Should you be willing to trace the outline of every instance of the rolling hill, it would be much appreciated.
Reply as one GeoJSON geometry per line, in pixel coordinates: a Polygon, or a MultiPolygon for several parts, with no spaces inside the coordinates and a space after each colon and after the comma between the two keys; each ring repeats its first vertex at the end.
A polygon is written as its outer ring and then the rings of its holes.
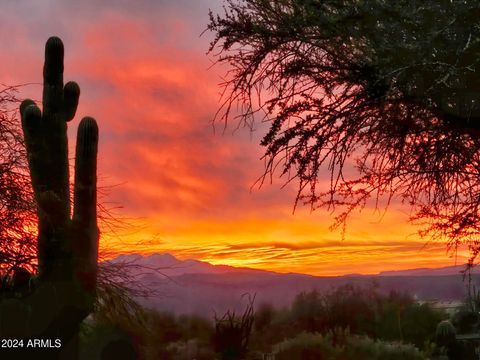
{"type": "MultiPolygon", "coordinates": [[[[215,265],[196,260],[179,260],[169,253],[146,256],[136,254],[120,256],[110,261],[114,263],[120,263],[134,265],[129,267],[136,280],[155,289],[159,296],[139,300],[143,305],[160,310],[171,311],[177,313],[194,313],[206,315],[220,314],[229,309],[242,312],[247,302],[244,294],[256,295],[255,304],[267,302],[277,307],[289,306],[299,292],[312,290],[327,291],[333,287],[349,284],[365,287],[374,285],[381,292],[397,291],[411,294],[420,300],[459,300],[464,297],[466,289],[461,272],[465,266],[457,266],[434,269],[415,269],[403,271],[388,271],[373,275],[353,275],[330,277],[315,276],[293,273],[285,274],[247,268],[239,268],[223,265],[215,265]]],[[[477,272],[473,277],[474,284],[480,284],[480,277],[477,272]]]]}

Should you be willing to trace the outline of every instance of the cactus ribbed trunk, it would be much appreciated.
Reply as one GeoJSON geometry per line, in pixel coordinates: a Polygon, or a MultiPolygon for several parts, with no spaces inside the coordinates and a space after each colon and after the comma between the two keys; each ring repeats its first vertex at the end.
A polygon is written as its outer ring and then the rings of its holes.
{"type": "MultiPolygon", "coordinates": [[[[67,130],[67,122],[73,119],[77,108],[80,91],[79,86],[74,82],[63,83],[63,71],[64,49],[62,41],[56,37],[52,37],[46,42],[45,51],[43,101],[43,113],[32,99],[23,101],[20,110],[32,184],[37,205],[38,221],[38,276],[30,280],[28,286],[19,291],[13,283],[10,293],[1,295],[0,310],[0,337],[23,339],[23,351],[29,354],[43,354],[50,359],[78,359],[78,335],[80,323],[93,310],[96,284],[99,231],[97,225],[96,202],[96,165],[98,141],[98,128],[95,120],[90,117],[83,118],[78,128],[75,161],[75,175],[73,217],[71,208],[70,193],[67,130]],[[27,348],[28,341],[34,338],[53,341],[53,348],[27,348]],[[62,346],[55,348],[55,340],[59,340],[62,346]]],[[[1,349],[0,358],[4,359],[1,349]]]]}

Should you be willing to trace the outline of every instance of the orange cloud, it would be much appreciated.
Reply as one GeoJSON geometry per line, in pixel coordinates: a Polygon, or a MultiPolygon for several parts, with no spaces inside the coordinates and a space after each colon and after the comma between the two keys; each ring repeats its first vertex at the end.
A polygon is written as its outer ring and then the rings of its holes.
{"type": "MultiPolygon", "coordinates": [[[[237,124],[233,124],[222,134],[223,124],[214,132],[212,121],[218,105],[222,68],[210,69],[211,61],[205,54],[211,35],[199,36],[208,22],[208,8],[219,8],[221,0],[200,1],[182,0],[172,2],[150,0],[112,5],[97,1],[65,2],[54,0],[45,7],[33,2],[28,6],[23,2],[10,2],[2,10],[0,21],[11,30],[4,42],[9,44],[9,51],[0,53],[0,77],[10,84],[41,82],[43,43],[52,33],[64,38],[66,50],[65,66],[66,78],[78,81],[82,90],[78,116],[94,115],[100,123],[100,148],[99,167],[101,186],[120,185],[111,189],[107,201],[123,205],[122,215],[135,225],[129,229],[118,229],[121,237],[105,228],[101,247],[114,252],[140,252],[168,251],[182,258],[193,257],[216,263],[253,267],[285,272],[290,271],[329,275],[357,272],[370,273],[390,269],[451,264],[455,260],[447,258],[443,244],[433,244],[425,249],[423,241],[416,236],[416,229],[407,224],[406,209],[394,204],[383,220],[370,207],[352,217],[344,241],[338,231],[331,232],[332,214],[320,210],[312,213],[301,207],[293,214],[293,203],[296,192],[295,183],[280,189],[281,179],[251,191],[252,186],[263,171],[262,150],[258,144],[265,126],[259,125],[259,131],[234,130],[237,124]]],[[[41,89],[38,84],[22,89],[22,95],[39,99],[41,89]]],[[[71,147],[74,143],[75,121],[70,127],[71,147]]],[[[458,258],[463,261],[465,253],[460,253],[458,258]]]]}

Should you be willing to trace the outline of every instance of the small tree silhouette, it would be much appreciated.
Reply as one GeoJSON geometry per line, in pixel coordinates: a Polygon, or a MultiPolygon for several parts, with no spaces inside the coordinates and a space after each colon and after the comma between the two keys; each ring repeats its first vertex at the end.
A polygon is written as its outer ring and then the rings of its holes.
{"type": "Polygon", "coordinates": [[[19,101],[16,93],[20,87],[10,86],[0,90],[0,274],[12,276],[15,269],[22,267],[31,271],[35,270],[36,235],[34,229],[36,225],[36,210],[29,176],[24,143],[20,125],[17,118],[17,109],[19,101]]]}
{"type": "Polygon", "coordinates": [[[477,25],[480,6],[477,0],[427,1],[402,1],[270,0],[227,0],[224,14],[212,15],[207,29],[216,34],[210,49],[227,68],[221,107],[218,114],[221,120],[240,119],[247,125],[260,118],[271,125],[261,144],[265,149],[266,172],[260,181],[266,180],[276,171],[288,181],[296,180],[299,184],[296,202],[311,204],[312,208],[340,209],[334,225],[343,225],[353,209],[364,207],[370,199],[372,206],[387,206],[394,195],[412,207],[412,220],[424,225],[420,234],[447,241],[448,249],[455,250],[460,243],[468,244],[474,258],[480,249],[479,193],[480,189],[480,83],[479,74],[480,29],[477,25]]]}
{"type": "Polygon", "coordinates": [[[219,319],[215,314],[215,332],[213,341],[214,341],[215,350],[221,354],[221,360],[239,360],[244,358],[248,350],[248,345],[254,321],[254,312],[253,308],[255,296],[252,299],[249,295],[249,302],[244,312],[241,317],[237,316],[234,311],[228,311],[219,319]]]}

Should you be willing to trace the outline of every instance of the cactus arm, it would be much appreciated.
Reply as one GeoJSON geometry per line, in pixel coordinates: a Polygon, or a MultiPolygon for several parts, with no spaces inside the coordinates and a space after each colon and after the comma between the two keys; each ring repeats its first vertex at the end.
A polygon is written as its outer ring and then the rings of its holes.
{"type": "Polygon", "coordinates": [[[58,254],[55,244],[51,244],[51,239],[47,234],[52,233],[51,220],[52,213],[48,199],[50,192],[47,191],[47,178],[44,170],[46,166],[45,162],[46,156],[41,111],[32,100],[24,100],[20,106],[20,110],[22,125],[27,152],[31,178],[35,199],[37,204],[38,224],[39,233],[37,246],[38,252],[38,260],[39,272],[42,277],[51,275],[56,267],[56,261],[58,254]]]}
{"type": "Polygon", "coordinates": [[[54,222],[52,226],[58,229],[65,228],[70,216],[69,171],[68,162],[67,126],[65,121],[64,106],[63,71],[64,47],[62,41],[57,37],[52,37],[48,39],[45,48],[45,58],[43,74],[44,78],[43,99],[43,110],[42,125],[45,136],[45,155],[46,159],[44,172],[46,176],[47,191],[51,191],[58,199],[60,206],[55,209],[58,213],[50,215],[54,222]]]}
{"type": "Polygon", "coordinates": [[[89,227],[96,224],[96,170],[98,142],[98,127],[96,121],[90,117],[84,117],[80,123],[77,134],[76,156],[75,163],[74,214],[73,219],[78,222],[82,226],[89,227]]]}
{"type": "Polygon", "coordinates": [[[20,105],[20,113],[22,117],[22,125],[23,123],[23,116],[24,112],[28,106],[32,105],[36,105],[34,101],[30,99],[25,99],[20,105]]]}
{"type": "Polygon", "coordinates": [[[89,294],[94,295],[97,272],[98,242],[98,233],[96,207],[96,173],[98,142],[98,127],[96,121],[90,117],[84,117],[79,125],[77,135],[75,167],[74,202],[73,225],[77,233],[82,234],[82,236],[74,238],[77,243],[73,244],[76,272],[80,284],[89,294]]]}
{"type": "Polygon", "coordinates": [[[76,82],[71,81],[65,84],[64,91],[64,109],[65,121],[70,122],[74,117],[77,109],[79,98],[80,92],[80,88],[76,82]]]}
{"type": "Polygon", "coordinates": [[[44,149],[40,134],[41,130],[41,111],[32,100],[28,99],[22,102],[20,106],[20,110],[22,126],[24,137],[28,155],[29,168],[32,169],[31,174],[32,184],[34,191],[37,201],[39,193],[45,190],[44,187],[45,181],[42,176],[43,163],[42,165],[44,149]]]}
{"type": "Polygon", "coordinates": [[[57,37],[49,37],[45,46],[45,59],[43,71],[44,84],[43,93],[43,107],[44,115],[48,118],[46,119],[52,121],[55,119],[51,115],[60,113],[62,106],[63,93],[64,47],[62,41],[57,37]]]}

